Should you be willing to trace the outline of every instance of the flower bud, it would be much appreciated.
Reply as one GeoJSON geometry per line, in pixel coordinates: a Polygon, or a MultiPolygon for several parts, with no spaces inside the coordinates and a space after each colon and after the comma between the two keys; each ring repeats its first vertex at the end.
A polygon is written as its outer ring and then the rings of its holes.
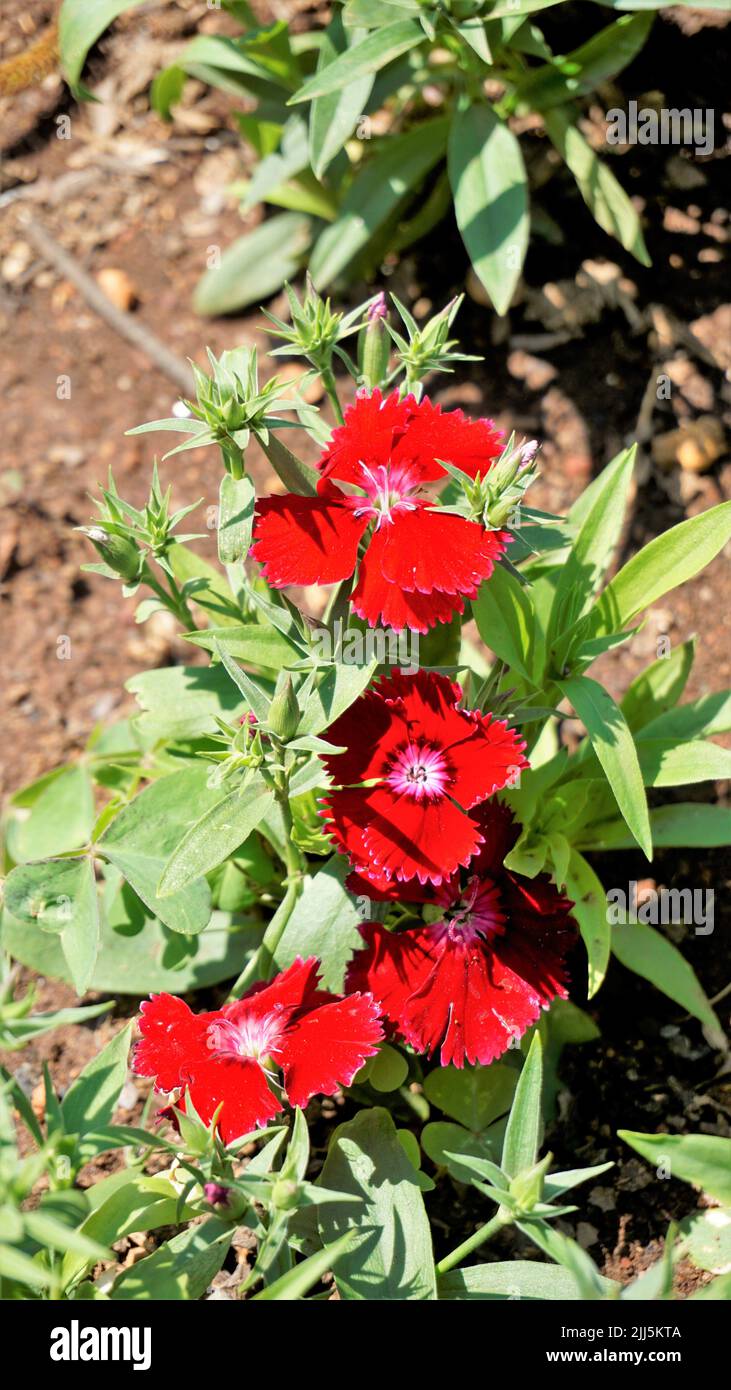
{"type": "Polygon", "coordinates": [[[298,1184],[292,1179],[280,1179],[274,1185],[272,1192],[272,1203],[277,1210],[288,1211],[296,1209],[298,1203],[299,1189],[298,1184]]]}
{"type": "Polygon", "coordinates": [[[367,325],[361,336],[360,347],[360,364],[364,387],[371,391],[380,385],[387,373],[390,351],[390,339],[384,323],[387,313],[385,296],[382,292],[367,311],[367,325]]]}
{"type": "Polygon", "coordinates": [[[290,675],[282,673],[279,677],[268,715],[268,723],[273,733],[283,741],[287,741],[295,736],[300,721],[300,712],[290,675]]]}
{"type": "Polygon", "coordinates": [[[528,1212],[538,1203],[542,1200],[544,1183],[544,1179],[552,1161],[553,1156],[549,1153],[541,1160],[529,1168],[518,1174],[511,1182],[509,1188],[510,1193],[516,1200],[521,1211],[528,1212]]]}
{"type": "Polygon", "coordinates": [[[128,583],[139,576],[141,552],[135,543],[128,538],[111,533],[98,525],[84,530],[86,534],[92,542],[104,562],[128,583]]]}

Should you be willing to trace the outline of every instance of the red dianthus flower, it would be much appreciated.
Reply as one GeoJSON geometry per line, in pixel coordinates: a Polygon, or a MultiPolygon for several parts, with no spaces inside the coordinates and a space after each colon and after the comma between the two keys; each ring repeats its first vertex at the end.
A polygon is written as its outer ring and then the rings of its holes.
{"type": "Polygon", "coordinates": [[[284,1093],[293,1106],[305,1106],[314,1094],[332,1095],[339,1086],[349,1085],[367,1057],[374,1055],[383,1033],[376,1004],[370,994],[352,993],[345,999],[317,988],[318,960],[297,960],[268,985],[256,986],[241,999],[214,1011],[194,1015],[182,999],[162,993],[141,1004],[140,1027],[143,1039],[135,1047],[134,1068],[137,1074],[155,1077],[158,1090],[186,1090],[203,1122],[208,1124],[221,1103],[218,1128],[225,1143],[265,1123],[283,1109],[283,1101],[271,1091],[268,1082],[272,1066],[281,1068],[284,1093]]]}
{"type": "Polygon", "coordinates": [[[374,683],[329,729],[328,738],[347,751],[322,758],[338,786],[328,794],[323,814],[329,831],[356,869],[375,885],[410,879],[439,884],[471,859],[482,842],[481,828],[467,813],[470,808],[507,784],[526,763],[523,738],[491,715],[459,708],[461,688],[438,673],[420,670],[412,676],[396,672],[374,683]]]}
{"type": "Polygon", "coordinates": [[[444,413],[425,398],[418,403],[412,395],[400,401],[396,392],[384,399],[378,389],[370,395],[360,393],[345,415],[345,424],[335,430],[319,462],[321,476],[317,497],[273,496],[258,503],[252,553],[272,587],[334,583],[359,573],[351,601],[355,612],[373,627],[380,623],[397,630],[407,628],[422,633],[464,611],[464,598],[474,598],[482,581],[489,577],[509,538],[505,534],[433,507],[434,499],[422,494],[424,485],[448,476],[438,460],[451,462],[472,476],[487,473],[502,449],[502,435],[488,419],[469,421],[460,410],[444,413]],[[333,477],[362,490],[358,495],[348,495],[331,481],[333,477]],[[370,537],[359,563],[359,548],[367,531],[370,537]]]}
{"type": "MultiPolygon", "coordinates": [[[[544,873],[531,880],[507,870],[502,862],[520,834],[508,807],[489,801],[471,813],[484,841],[465,874],[457,874],[439,889],[425,892],[416,881],[404,886],[399,898],[432,901],[444,908],[444,916],[435,923],[393,932],[375,923],[360,928],[366,944],[352,959],[347,976],[348,988],[371,990],[393,1030],[420,1053],[432,1054],[441,1045],[441,1065],[489,1064],[525,1032],[555,997],[567,997],[564,957],[575,939],[570,903],[544,873]]],[[[394,896],[389,890],[371,892],[374,897],[394,896]]],[[[351,887],[370,891],[365,883],[350,883],[351,887]]]]}

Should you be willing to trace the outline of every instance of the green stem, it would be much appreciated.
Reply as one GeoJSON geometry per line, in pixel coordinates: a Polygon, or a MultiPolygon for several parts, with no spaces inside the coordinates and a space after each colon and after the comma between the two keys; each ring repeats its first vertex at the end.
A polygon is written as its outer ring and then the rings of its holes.
{"type": "Polygon", "coordinates": [[[275,958],[276,952],[292,913],[302,891],[306,862],[293,837],[293,822],[289,801],[288,777],[281,773],[275,781],[275,798],[281,812],[285,830],[285,838],[283,856],[286,869],[286,891],[285,896],[268,924],[259,947],[236,981],[231,991],[230,999],[239,998],[253,984],[261,980],[269,980],[274,973],[276,964],[275,958]]]}
{"type": "Polygon", "coordinates": [[[337,391],[334,375],[330,367],[325,367],[320,369],[320,373],[324,388],[333,407],[337,423],[340,425],[344,425],[344,417],[337,391]]]}
{"type": "Polygon", "coordinates": [[[455,1249],[436,1265],[437,1276],[444,1274],[452,1269],[502,1229],[511,1224],[513,1219],[512,1214],[504,1208],[500,1208],[495,1216],[455,1249]]]}
{"type": "Polygon", "coordinates": [[[158,596],[161,601],[183,626],[186,631],[194,631],[195,625],[189,607],[173,576],[167,575],[169,589],[165,589],[156,579],[149,566],[145,565],[141,580],[158,596]]]}

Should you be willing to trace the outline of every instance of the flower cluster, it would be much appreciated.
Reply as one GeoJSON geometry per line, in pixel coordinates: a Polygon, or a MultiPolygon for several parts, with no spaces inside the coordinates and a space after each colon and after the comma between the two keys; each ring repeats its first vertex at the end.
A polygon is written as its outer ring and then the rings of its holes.
{"type": "Polygon", "coordinates": [[[369,624],[422,633],[464,611],[464,600],[474,598],[481,582],[489,577],[508,540],[508,535],[434,506],[436,498],[424,494],[424,486],[444,480],[449,475],[441,463],[448,462],[473,478],[485,475],[502,452],[502,433],[488,420],[469,421],[460,411],[444,413],[425,397],[419,404],[413,396],[400,400],[397,391],[384,398],[378,389],[369,394],[361,392],[345,415],[345,423],[335,430],[320,459],[317,496],[273,496],[258,502],[252,553],[272,587],[334,583],[358,576],[350,601],[356,614],[369,624]],[[334,483],[335,479],[351,488],[350,494],[334,483]]]}
{"type": "MultiPolygon", "coordinates": [[[[398,890],[400,899],[429,901],[442,911],[437,922],[393,932],[373,923],[361,928],[366,948],[355,955],[348,973],[348,989],[371,991],[394,1032],[418,1051],[430,1055],[441,1045],[441,1064],[491,1063],[527,1030],[555,997],[566,997],[565,956],[576,936],[569,914],[572,906],[544,873],[532,880],[506,870],[504,860],[520,834],[509,809],[495,802],[485,802],[471,814],[483,842],[466,871],[454,875],[438,889],[411,884],[398,890]]],[[[377,897],[390,897],[394,891],[378,892],[367,880],[354,878],[349,886],[377,897]]]]}

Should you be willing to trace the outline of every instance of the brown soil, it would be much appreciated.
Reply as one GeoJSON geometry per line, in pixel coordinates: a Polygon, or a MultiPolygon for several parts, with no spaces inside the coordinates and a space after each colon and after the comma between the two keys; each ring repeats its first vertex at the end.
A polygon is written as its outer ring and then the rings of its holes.
{"type": "MultiPolygon", "coordinates": [[[[199,19],[211,31],[232,21],[192,1],[151,7],[122,19],[95,50],[86,77],[102,103],[78,108],[55,76],[1,106],[3,167],[0,177],[0,319],[5,349],[0,388],[5,405],[1,476],[0,591],[4,663],[1,705],[5,791],[26,783],[78,751],[95,722],[118,716],[131,705],[123,684],[136,670],[191,657],[164,619],[138,627],[117,586],[79,570],[92,556],[76,528],[92,515],[88,498],[112,466],[121,492],[138,504],[147,493],[151,458],[149,441],[124,437],[132,425],[170,413],[178,388],[93,314],[74,289],[40,260],[24,237],[23,218],[29,209],[92,274],[105,267],[126,271],[136,294],[136,313],[181,356],[205,362],[204,348],[268,342],[260,312],[202,323],[189,301],[211,245],[227,245],[243,228],[225,188],[246,164],[224,96],[194,89],[180,123],[167,127],[146,109],[148,81],[199,19]],[[58,115],[71,117],[71,139],[59,139],[58,115]]],[[[731,495],[731,463],[725,448],[701,476],[653,463],[648,438],[704,414],[731,428],[726,251],[729,215],[724,203],[724,149],[702,162],[660,147],[623,154],[618,175],[643,204],[654,265],[645,271],[596,229],[566,180],[549,167],[541,204],[569,231],[563,245],[533,241],[522,295],[504,322],[469,297],[457,323],[464,342],[487,360],[455,378],[437,378],[433,394],[543,440],[543,466],[534,504],[561,513],[609,458],[636,434],[648,382],[666,370],[679,385],[656,407],[645,440],[622,558],[675,522],[731,495]]],[[[564,1166],[617,1159],[615,1174],[580,1199],[581,1239],[612,1276],[626,1279],[653,1261],[666,1221],[693,1208],[693,1193],[682,1184],[661,1182],[615,1138],[617,1127],[730,1134],[731,1095],[700,1030],[646,984],[615,965],[593,1011],[604,1041],[566,1052],[558,1120],[547,1138],[564,1166]]],[[[677,643],[698,629],[702,642],[687,694],[694,696],[731,684],[726,616],[731,598],[728,567],[721,556],[695,581],[668,597],[633,640],[604,659],[602,677],[615,694],[654,656],[660,635],[677,643]]],[[[722,100],[720,43],[715,27],[679,28],[662,15],[644,54],[622,77],[622,101],[650,91],[661,72],[668,104],[706,106],[722,100]]],[[[447,223],[380,278],[423,315],[463,287],[466,261],[455,229],[447,223]]],[[[126,1005],[91,1024],[51,1034],[10,1059],[29,1093],[36,1089],[45,1059],[62,1090],[121,1022],[126,1005]]],[[[202,497],[201,519],[215,502],[220,468],[212,452],[193,452],[162,466],[179,506],[202,497]]],[[[660,855],[651,872],[666,886],[712,884],[719,901],[730,869],[727,854],[660,855]]],[[[690,938],[682,943],[709,994],[722,990],[728,979],[728,936],[719,922],[711,938],[690,938]]],[[[0,18],[0,56],[17,51],[49,16],[52,5],[34,0],[19,17],[0,18]]],[[[485,1216],[471,1194],[449,1189],[437,1218],[448,1213],[449,1241],[485,1216]]],[[[616,884],[647,875],[637,855],[598,865],[616,884]]],[[[66,986],[41,981],[41,1007],[72,1002],[66,986]]],[[[251,466],[259,484],[271,482],[263,459],[254,455],[251,466]]],[[[533,136],[530,161],[546,160],[544,142],[533,136]]]]}

